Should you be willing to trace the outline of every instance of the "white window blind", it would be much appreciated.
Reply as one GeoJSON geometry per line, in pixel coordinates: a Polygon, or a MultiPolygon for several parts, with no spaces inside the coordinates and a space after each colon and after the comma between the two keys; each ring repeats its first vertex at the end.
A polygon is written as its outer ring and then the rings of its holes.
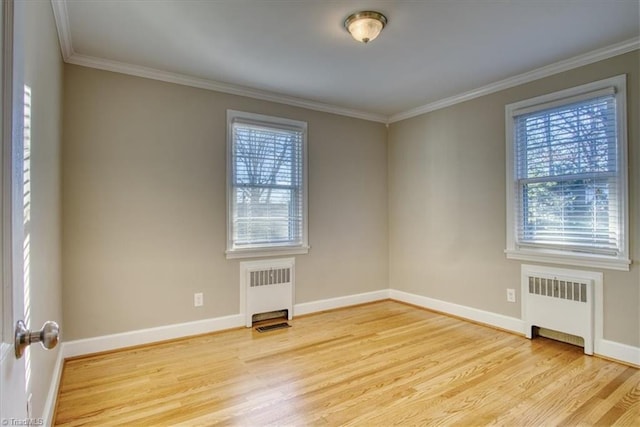
{"type": "Polygon", "coordinates": [[[507,196],[507,256],[511,258],[614,268],[628,270],[627,205],[625,78],[620,76],[513,104],[507,106],[507,175],[509,182],[507,196]]]}
{"type": "Polygon", "coordinates": [[[518,240],[520,244],[540,245],[580,251],[617,255],[620,249],[618,164],[615,96],[614,93],[516,116],[515,120],[518,191],[518,240]]]}
{"type": "Polygon", "coordinates": [[[254,115],[230,112],[229,118],[230,136],[230,172],[229,199],[230,205],[229,244],[228,251],[266,248],[306,247],[306,196],[305,175],[306,123],[254,115]]]}

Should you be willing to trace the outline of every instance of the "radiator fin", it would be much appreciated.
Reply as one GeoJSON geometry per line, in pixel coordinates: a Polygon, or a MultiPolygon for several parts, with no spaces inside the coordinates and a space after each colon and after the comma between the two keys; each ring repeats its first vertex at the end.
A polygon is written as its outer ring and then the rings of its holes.
{"type": "Polygon", "coordinates": [[[571,300],[584,303],[588,303],[587,287],[586,283],[563,280],[533,276],[528,276],[528,283],[529,293],[556,298],[571,300]]]}
{"type": "Polygon", "coordinates": [[[250,272],[250,287],[265,286],[279,284],[290,283],[291,279],[291,269],[287,267],[285,268],[271,268],[250,272]]]}

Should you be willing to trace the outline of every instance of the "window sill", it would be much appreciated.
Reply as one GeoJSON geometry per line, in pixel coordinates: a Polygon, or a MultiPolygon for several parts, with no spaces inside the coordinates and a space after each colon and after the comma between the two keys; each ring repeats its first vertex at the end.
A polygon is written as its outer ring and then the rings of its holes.
{"type": "Polygon", "coordinates": [[[567,265],[606,269],[624,271],[629,271],[631,262],[629,259],[617,258],[599,255],[571,253],[565,252],[541,249],[507,249],[505,252],[507,258],[511,259],[538,262],[567,265]]]}
{"type": "Polygon", "coordinates": [[[258,249],[254,248],[248,249],[244,249],[226,250],[226,258],[231,259],[252,258],[263,257],[280,256],[302,254],[308,254],[310,247],[308,246],[301,246],[299,247],[283,247],[279,248],[277,247],[258,249]]]}

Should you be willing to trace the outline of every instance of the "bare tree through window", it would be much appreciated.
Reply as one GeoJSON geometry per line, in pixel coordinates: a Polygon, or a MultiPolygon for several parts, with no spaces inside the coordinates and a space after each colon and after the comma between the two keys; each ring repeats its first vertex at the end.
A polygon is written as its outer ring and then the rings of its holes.
{"type": "Polygon", "coordinates": [[[236,119],[231,124],[230,158],[231,174],[230,201],[231,231],[232,249],[283,246],[305,246],[305,205],[304,158],[306,127],[287,126],[276,123],[267,123],[259,121],[236,119]]]}

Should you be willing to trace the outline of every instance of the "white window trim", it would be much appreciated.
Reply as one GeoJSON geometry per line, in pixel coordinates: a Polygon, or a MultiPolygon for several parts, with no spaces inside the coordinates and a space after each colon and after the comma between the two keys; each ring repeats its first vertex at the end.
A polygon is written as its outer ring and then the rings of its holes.
{"type": "Polygon", "coordinates": [[[226,154],[227,176],[226,192],[227,202],[227,248],[225,252],[227,259],[232,259],[288,255],[305,254],[309,252],[308,237],[308,155],[307,132],[307,123],[295,120],[233,110],[227,110],[227,150],[226,154]],[[303,141],[303,171],[302,182],[303,195],[302,199],[303,210],[302,244],[293,246],[269,246],[249,248],[233,248],[233,237],[232,187],[233,183],[232,170],[233,130],[232,124],[235,119],[240,119],[274,125],[274,127],[282,126],[297,127],[304,130],[303,141]]]}
{"type": "Polygon", "coordinates": [[[627,125],[626,102],[626,75],[620,75],[606,79],[510,104],[505,107],[506,153],[506,258],[511,259],[607,269],[629,271],[631,262],[629,254],[628,170],[627,125]],[[517,221],[515,217],[516,206],[515,187],[516,182],[515,163],[514,113],[519,110],[578,96],[611,87],[615,87],[616,94],[617,131],[619,148],[618,164],[620,176],[620,206],[622,214],[620,220],[620,234],[622,252],[617,256],[610,256],[549,249],[543,248],[519,247],[516,241],[516,233],[517,221]]]}

